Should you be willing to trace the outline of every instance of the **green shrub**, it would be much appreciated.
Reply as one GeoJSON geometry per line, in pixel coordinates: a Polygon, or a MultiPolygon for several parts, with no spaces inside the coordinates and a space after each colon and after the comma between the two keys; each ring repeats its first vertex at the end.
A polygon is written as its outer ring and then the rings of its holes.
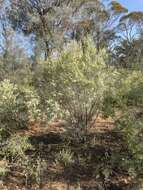
{"type": "MultiPolygon", "coordinates": [[[[115,81],[115,76],[116,74],[113,68],[109,68],[106,64],[106,60],[108,59],[106,52],[104,49],[98,52],[95,48],[91,39],[85,39],[85,47],[86,51],[83,53],[83,48],[81,44],[74,41],[62,52],[58,59],[51,60],[41,69],[41,73],[38,79],[33,79],[36,87],[41,95],[43,101],[44,98],[45,106],[47,101],[55,102],[58,106],[57,113],[63,113],[64,117],[68,119],[70,123],[69,125],[74,127],[83,129],[89,126],[93,116],[99,113],[102,109],[104,100],[108,91],[110,91],[115,81]]],[[[54,111],[54,115],[58,115],[54,111]]],[[[52,109],[50,112],[52,113],[52,109]]]]}
{"type": "Polygon", "coordinates": [[[129,173],[131,175],[137,175],[142,173],[143,165],[143,144],[142,137],[143,121],[139,120],[136,119],[136,115],[135,114],[130,112],[120,119],[117,124],[123,135],[123,144],[125,148],[126,152],[125,153],[120,161],[122,169],[126,169],[129,173]]]}
{"type": "Polygon", "coordinates": [[[25,105],[27,108],[28,121],[30,121],[41,120],[42,115],[41,117],[40,103],[40,99],[37,93],[32,87],[26,86],[27,87],[23,87],[21,90],[24,96],[24,101],[25,105]]]}
{"type": "Polygon", "coordinates": [[[38,102],[38,97],[34,91],[29,88],[22,88],[17,85],[12,83],[8,80],[1,81],[0,84],[0,127],[4,129],[8,130],[12,132],[13,129],[17,129],[22,127],[26,127],[29,121],[35,119],[40,114],[40,110],[38,108],[39,100],[38,102]]]}
{"type": "Polygon", "coordinates": [[[143,90],[142,92],[143,84],[143,73],[140,71],[124,71],[124,73],[125,77],[123,77],[119,80],[121,80],[121,85],[119,93],[119,95],[122,99],[122,102],[128,106],[141,106],[143,103],[143,90]]]}
{"type": "Polygon", "coordinates": [[[64,149],[62,150],[58,153],[55,155],[55,164],[59,164],[67,167],[68,166],[69,166],[74,163],[74,156],[70,149],[64,149]]]}
{"type": "Polygon", "coordinates": [[[7,174],[9,170],[8,166],[8,162],[4,159],[0,161],[0,178],[3,179],[7,174]]]}
{"type": "Polygon", "coordinates": [[[24,137],[17,135],[13,135],[6,141],[5,145],[6,144],[4,148],[3,146],[3,151],[6,157],[8,158],[12,158],[12,160],[17,161],[21,160],[21,159],[25,158],[25,153],[27,150],[31,150],[32,149],[32,145],[29,142],[28,137],[24,136],[24,137]]]}
{"type": "Polygon", "coordinates": [[[25,159],[20,162],[19,161],[19,166],[21,170],[22,174],[25,178],[25,182],[26,186],[31,185],[31,181],[32,181],[38,186],[38,190],[42,184],[43,179],[45,172],[46,170],[47,172],[47,165],[46,161],[38,156],[36,159],[33,159],[26,157],[26,159],[25,159]]]}
{"type": "Polygon", "coordinates": [[[115,94],[114,96],[111,92],[110,101],[105,102],[106,108],[110,108],[111,112],[115,114],[115,110],[121,111],[120,112],[120,117],[116,120],[116,125],[118,128],[122,133],[123,138],[123,142],[122,143],[125,148],[126,152],[120,158],[120,160],[118,157],[118,163],[121,163],[121,167],[129,172],[129,174],[133,175],[137,175],[141,173],[142,173],[143,165],[143,143],[142,139],[143,121],[142,117],[143,113],[142,107],[143,105],[143,76],[141,71],[133,71],[121,70],[123,71],[119,74],[121,75],[119,83],[115,90],[115,94]]]}
{"type": "Polygon", "coordinates": [[[10,130],[10,129],[15,128],[22,125],[27,122],[27,119],[23,113],[22,115],[19,113],[24,112],[25,112],[26,107],[25,107],[24,103],[19,96],[19,91],[17,85],[12,84],[9,80],[5,80],[1,82],[0,83],[0,119],[1,127],[2,127],[6,128],[10,130]]]}
{"type": "Polygon", "coordinates": [[[39,157],[38,157],[36,161],[36,167],[35,168],[34,175],[36,183],[38,186],[39,188],[42,184],[42,182],[44,175],[44,174],[47,169],[47,165],[46,161],[42,159],[39,157]]]}

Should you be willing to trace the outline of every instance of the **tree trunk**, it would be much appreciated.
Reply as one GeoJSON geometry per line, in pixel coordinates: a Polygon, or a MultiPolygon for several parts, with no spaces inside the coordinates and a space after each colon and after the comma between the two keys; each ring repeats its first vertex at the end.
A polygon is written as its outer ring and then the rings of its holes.
{"type": "Polygon", "coordinates": [[[45,55],[44,60],[46,61],[48,58],[50,54],[49,41],[45,41],[45,55]]]}

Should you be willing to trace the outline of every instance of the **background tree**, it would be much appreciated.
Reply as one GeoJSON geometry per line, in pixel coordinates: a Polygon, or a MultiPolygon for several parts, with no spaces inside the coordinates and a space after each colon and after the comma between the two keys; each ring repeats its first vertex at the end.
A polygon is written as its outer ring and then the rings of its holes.
{"type": "Polygon", "coordinates": [[[81,3],[82,2],[71,1],[73,0],[66,1],[52,0],[54,1],[46,0],[21,0],[23,1],[12,0],[11,3],[11,9],[9,13],[9,17],[13,27],[16,31],[20,29],[26,35],[33,34],[35,38],[36,46],[35,51],[39,43],[43,43],[43,48],[44,56],[45,60],[46,60],[52,48],[56,45],[63,40],[64,33],[69,25],[69,20],[72,15],[74,11],[73,10],[75,4],[81,3]]]}
{"type": "Polygon", "coordinates": [[[143,53],[142,48],[143,40],[142,42],[143,24],[143,13],[141,12],[132,12],[126,15],[121,18],[118,26],[118,30],[119,40],[117,44],[114,49],[114,54],[116,58],[116,62],[121,66],[131,68],[136,66],[137,67],[141,64],[142,60],[143,53]]]}
{"type": "Polygon", "coordinates": [[[38,55],[39,49],[44,53],[40,53],[46,60],[51,51],[55,46],[56,48],[60,47],[60,49],[67,40],[72,39],[81,40],[85,35],[89,34],[93,36],[97,49],[104,47],[108,47],[115,38],[115,29],[117,25],[118,21],[121,16],[127,12],[127,9],[118,3],[113,1],[107,6],[103,1],[83,0],[76,1],[72,0],[64,1],[55,0],[51,1],[47,0],[24,0],[20,1],[16,0],[11,0],[11,9],[8,14],[13,27],[16,30],[20,30],[26,35],[33,34],[35,41],[35,55],[38,55]]]}

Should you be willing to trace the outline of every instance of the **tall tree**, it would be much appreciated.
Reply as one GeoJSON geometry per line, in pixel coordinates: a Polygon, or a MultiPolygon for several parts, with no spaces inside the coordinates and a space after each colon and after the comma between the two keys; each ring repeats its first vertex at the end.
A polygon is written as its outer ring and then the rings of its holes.
{"type": "Polygon", "coordinates": [[[122,66],[128,68],[136,67],[142,64],[143,52],[143,47],[142,49],[143,44],[143,40],[142,36],[143,32],[143,12],[131,12],[121,18],[118,27],[118,33],[120,37],[118,43],[115,47],[114,50],[114,56],[117,64],[122,66]]]}
{"type": "Polygon", "coordinates": [[[25,35],[34,34],[36,43],[40,41],[43,45],[45,59],[47,59],[48,55],[49,55],[51,50],[55,43],[56,42],[63,40],[64,33],[67,28],[69,25],[69,21],[74,11],[74,5],[78,6],[82,4],[86,0],[80,0],[80,2],[79,2],[72,0],[19,0],[11,0],[11,9],[9,13],[9,17],[11,22],[14,29],[23,31],[25,35]]]}
{"type": "Polygon", "coordinates": [[[57,47],[65,42],[65,35],[69,34],[68,37],[73,39],[80,40],[86,35],[89,34],[93,36],[97,49],[102,48],[100,47],[108,46],[115,36],[115,25],[117,24],[117,20],[125,13],[127,12],[127,9],[122,6],[119,3],[112,1],[108,7],[101,1],[97,0],[11,0],[11,10],[9,13],[9,17],[11,22],[14,29],[23,31],[25,35],[33,34],[35,37],[36,46],[35,50],[38,51],[37,45],[42,44],[45,60],[47,58],[51,50],[55,45],[57,47]]]}
{"type": "Polygon", "coordinates": [[[79,18],[75,20],[73,36],[77,39],[80,39],[87,34],[89,34],[93,37],[95,44],[98,50],[99,49],[105,47],[109,47],[112,43],[113,41],[116,37],[116,29],[118,25],[120,18],[128,12],[128,10],[120,4],[114,1],[109,2],[111,3],[106,4],[102,1],[86,1],[80,8],[76,15],[75,13],[75,17],[79,18]]]}

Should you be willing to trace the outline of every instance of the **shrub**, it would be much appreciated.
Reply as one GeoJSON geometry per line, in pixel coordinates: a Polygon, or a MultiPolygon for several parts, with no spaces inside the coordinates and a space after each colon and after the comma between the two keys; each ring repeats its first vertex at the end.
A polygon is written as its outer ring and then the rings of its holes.
{"type": "Polygon", "coordinates": [[[23,161],[19,163],[19,167],[22,169],[22,173],[25,178],[25,182],[26,186],[29,184],[31,184],[31,181],[34,181],[38,187],[38,190],[42,184],[43,176],[44,178],[45,171],[47,171],[47,165],[46,161],[41,158],[38,156],[35,161],[35,158],[34,160],[30,158],[26,157],[26,159],[22,160],[23,161]]]}
{"type": "Polygon", "coordinates": [[[25,153],[27,150],[31,150],[32,149],[32,145],[29,143],[28,138],[29,137],[24,136],[26,137],[24,137],[17,135],[13,135],[6,141],[5,145],[6,144],[4,148],[3,147],[3,152],[4,152],[6,157],[8,158],[12,158],[12,160],[17,161],[21,160],[21,159],[25,158],[25,153]]]}
{"type": "Polygon", "coordinates": [[[5,80],[1,82],[0,83],[0,119],[1,127],[7,128],[8,129],[15,128],[24,124],[22,121],[25,121],[26,123],[27,117],[26,119],[24,113],[22,117],[23,118],[19,118],[21,111],[25,112],[25,108],[23,100],[22,102],[19,96],[19,93],[17,85],[12,84],[9,80],[5,80]]]}
{"type": "Polygon", "coordinates": [[[64,109],[63,111],[60,105],[56,100],[52,99],[48,99],[47,101],[46,99],[46,104],[47,106],[45,110],[46,118],[47,119],[49,120],[47,121],[55,121],[53,120],[64,118],[65,114],[66,115],[64,111],[64,109]]]}
{"type": "Polygon", "coordinates": [[[141,71],[124,71],[124,74],[125,76],[122,75],[122,78],[120,79],[121,83],[120,89],[118,93],[118,95],[122,100],[123,103],[127,106],[141,106],[143,102],[143,94],[142,90],[143,86],[143,76],[141,71]]]}
{"type": "Polygon", "coordinates": [[[30,121],[41,120],[42,115],[41,117],[40,103],[40,99],[36,91],[32,88],[25,86],[27,87],[23,87],[21,90],[23,93],[24,97],[24,101],[26,108],[27,106],[27,110],[28,120],[30,121]]]}
{"type": "Polygon", "coordinates": [[[36,79],[35,83],[38,87],[38,91],[45,94],[45,98],[49,103],[49,99],[57,103],[59,108],[57,112],[61,112],[66,115],[70,123],[70,126],[78,127],[83,129],[89,126],[93,116],[99,113],[102,109],[104,100],[107,93],[113,85],[115,76],[114,68],[109,68],[106,64],[106,59],[108,59],[106,52],[104,49],[98,52],[95,48],[90,38],[85,40],[85,47],[86,51],[83,52],[82,44],[75,42],[73,42],[63,51],[58,59],[49,61],[48,64],[43,67],[41,73],[42,76],[41,79],[36,79]]]}
{"type": "Polygon", "coordinates": [[[42,159],[39,157],[38,157],[36,161],[36,165],[34,174],[35,180],[39,188],[42,184],[42,182],[44,175],[44,174],[47,169],[47,165],[46,161],[42,159]]]}
{"type": "Polygon", "coordinates": [[[0,178],[3,179],[7,174],[9,170],[8,166],[8,162],[4,159],[0,161],[0,178]]]}
{"type": "Polygon", "coordinates": [[[108,93],[104,101],[104,107],[103,111],[109,115],[114,115],[115,113],[115,111],[121,111],[122,113],[122,115],[130,113],[130,109],[134,109],[134,111],[140,111],[142,110],[143,98],[143,90],[142,92],[143,84],[143,76],[141,71],[130,71],[123,69],[125,70],[119,70],[116,74],[115,79],[116,77],[116,81],[109,94],[108,93]]]}
{"type": "Polygon", "coordinates": [[[64,149],[62,150],[58,153],[56,154],[55,159],[55,163],[58,164],[62,165],[66,167],[69,166],[74,163],[74,156],[70,149],[64,149]]]}
{"type": "Polygon", "coordinates": [[[17,85],[12,83],[8,80],[5,79],[4,81],[0,82],[0,120],[1,128],[8,130],[12,132],[13,129],[17,129],[22,127],[26,127],[28,122],[38,116],[39,112],[40,112],[38,108],[38,97],[34,91],[27,89],[22,88],[17,85]]]}
{"type": "Polygon", "coordinates": [[[143,102],[143,93],[142,89],[143,85],[143,76],[141,71],[130,71],[124,70],[119,74],[121,75],[119,84],[116,89],[115,92],[115,96],[111,92],[110,101],[105,105],[109,106],[113,113],[116,107],[120,112],[120,117],[117,119],[116,124],[118,128],[122,133],[123,139],[123,146],[125,147],[126,153],[118,159],[118,162],[122,164],[121,165],[122,169],[126,169],[131,175],[136,175],[140,173],[142,173],[143,165],[143,148],[142,135],[143,123],[142,116],[143,112],[142,108],[143,102]]]}

